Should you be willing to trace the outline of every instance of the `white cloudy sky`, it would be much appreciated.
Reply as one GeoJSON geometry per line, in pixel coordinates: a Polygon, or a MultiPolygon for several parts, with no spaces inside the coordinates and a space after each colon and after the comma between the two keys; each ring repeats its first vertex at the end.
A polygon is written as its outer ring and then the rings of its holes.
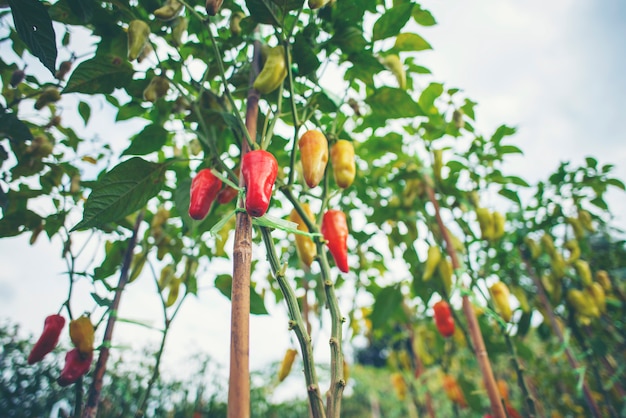
{"type": "MultiPolygon", "coordinates": [[[[620,0],[599,1],[563,0],[544,1],[480,0],[469,2],[461,0],[427,0],[422,5],[432,11],[439,23],[436,27],[423,29],[422,35],[434,46],[434,51],[422,54],[423,65],[432,69],[436,79],[445,82],[448,87],[461,87],[470,98],[480,103],[477,109],[477,128],[486,135],[503,122],[520,128],[514,140],[525,152],[525,157],[512,160],[508,169],[532,181],[544,178],[562,161],[569,160],[581,165],[585,156],[592,155],[604,163],[616,163],[616,176],[626,180],[625,107],[622,100],[626,95],[626,19],[626,4],[620,0]]],[[[45,315],[57,310],[66,293],[65,267],[59,260],[60,250],[58,242],[49,243],[43,238],[33,248],[27,244],[28,236],[0,240],[0,322],[5,318],[22,323],[24,333],[39,334],[45,315]]],[[[177,370],[185,357],[202,349],[227,365],[229,304],[217,291],[205,288],[201,293],[202,304],[194,300],[186,302],[167,349],[164,364],[167,370],[177,370]]],[[[284,308],[277,308],[272,317],[254,317],[252,323],[252,368],[258,368],[281,358],[290,341],[284,308]]],[[[159,321],[156,301],[150,298],[154,291],[151,283],[145,279],[130,286],[122,301],[121,316],[133,319],[159,321]]],[[[117,345],[130,345],[137,348],[156,340],[157,335],[134,326],[120,323],[115,336],[117,345]]],[[[620,224],[625,225],[626,202],[623,193],[613,192],[608,198],[620,224]]],[[[325,336],[318,336],[320,355],[326,356],[325,336]]],[[[89,288],[82,289],[84,307],[90,307],[89,288]]]]}

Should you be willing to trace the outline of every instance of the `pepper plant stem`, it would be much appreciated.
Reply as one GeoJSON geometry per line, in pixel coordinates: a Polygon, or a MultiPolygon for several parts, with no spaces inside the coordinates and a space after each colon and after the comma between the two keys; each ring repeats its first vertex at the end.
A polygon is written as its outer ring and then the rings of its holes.
{"type": "Polygon", "coordinates": [[[136,218],[132,235],[130,239],[125,253],[118,283],[113,300],[110,307],[109,314],[104,336],[95,370],[94,369],[93,379],[89,390],[88,397],[82,416],[84,418],[96,418],[100,396],[103,384],[103,380],[106,369],[106,365],[109,355],[110,345],[116,320],[122,294],[127,283],[134,250],[137,241],[138,231],[140,225],[143,219],[144,214],[142,210],[136,218]]]}

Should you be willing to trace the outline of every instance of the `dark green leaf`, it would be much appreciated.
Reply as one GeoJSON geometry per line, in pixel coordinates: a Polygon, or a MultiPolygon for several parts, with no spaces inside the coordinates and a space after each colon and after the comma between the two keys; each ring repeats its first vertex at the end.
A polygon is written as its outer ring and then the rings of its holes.
{"type": "Polygon", "coordinates": [[[587,166],[591,168],[596,168],[598,164],[598,160],[592,157],[586,157],[585,159],[587,166]]]}
{"type": "Polygon", "coordinates": [[[626,187],[624,183],[618,179],[614,178],[610,178],[606,180],[607,184],[620,188],[622,190],[626,190],[626,187]]]}
{"type": "Polygon", "coordinates": [[[508,154],[523,154],[523,152],[519,147],[512,145],[506,145],[498,147],[498,150],[501,155],[508,154]]]}
{"type": "Polygon", "coordinates": [[[521,204],[520,197],[519,199],[518,193],[512,190],[504,188],[501,188],[498,193],[504,197],[518,204],[521,204]]]}
{"type": "Polygon", "coordinates": [[[422,92],[419,99],[418,103],[422,110],[428,114],[436,114],[438,113],[437,109],[434,104],[435,100],[440,97],[444,90],[443,84],[439,83],[430,83],[422,92]]]}
{"type": "Polygon", "coordinates": [[[164,146],[168,138],[168,131],[164,129],[161,125],[155,124],[151,124],[146,126],[143,130],[133,137],[131,143],[127,149],[121,155],[144,155],[158,151],[164,146]]]}
{"type": "Polygon", "coordinates": [[[305,76],[316,71],[320,64],[320,62],[308,41],[302,32],[301,32],[296,35],[294,45],[292,50],[293,60],[298,66],[299,75],[305,76]]]}
{"type": "Polygon", "coordinates": [[[304,1],[305,0],[270,0],[273,2],[272,3],[276,4],[279,8],[285,11],[297,10],[298,9],[303,5],[304,1]]]}
{"type": "Polygon", "coordinates": [[[91,109],[89,104],[83,101],[80,101],[78,107],[78,111],[80,115],[83,120],[86,126],[89,121],[91,113],[91,109]]]}
{"type": "Polygon", "coordinates": [[[602,197],[598,196],[590,201],[590,203],[604,210],[608,210],[608,206],[607,204],[602,197]]]}
{"type": "Polygon", "coordinates": [[[280,27],[280,23],[283,15],[280,8],[273,2],[269,0],[246,0],[246,5],[250,13],[250,15],[256,22],[280,27]]]}
{"type": "Polygon", "coordinates": [[[376,329],[384,326],[397,310],[401,309],[401,304],[403,297],[400,287],[398,285],[394,285],[381,289],[376,298],[371,316],[372,323],[372,327],[376,329]]]}
{"type": "Polygon", "coordinates": [[[90,293],[90,294],[98,306],[105,307],[110,307],[112,303],[111,299],[104,298],[93,292],[90,293]]]}
{"type": "Polygon", "coordinates": [[[31,230],[40,225],[42,221],[40,216],[29,210],[21,210],[7,214],[5,213],[4,217],[0,221],[0,237],[9,237],[18,235],[26,230],[31,230]]]}
{"type": "Polygon", "coordinates": [[[122,88],[128,86],[131,82],[134,71],[132,66],[125,57],[113,55],[104,54],[102,55],[97,55],[93,58],[79,64],[73,72],[63,93],[77,92],[88,94],[109,94],[113,92],[115,88],[122,88]]]}
{"type": "Polygon", "coordinates": [[[502,125],[498,127],[496,131],[491,138],[491,140],[494,144],[499,145],[500,141],[506,136],[508,136],[512,135],[516,132],[515,128],[504,125],[502,125]]]}
{"type": "Polygon", "coordinates": [[[420,36],[414,33],[402,33],[397,36],[394,46],[394,50],[399,51],[420,51],[425,50],[432,49],[431,45],[425,40],[420,36]]]}
{"type": "Polygon", "coordinates": [[[70,7],[73,13],[79,18],[82,23],[86,23],[90,21],[93,16],[93,6],[94,0],[67,0],[70,7]]]}
{"type": "Polygon", "coordinates": [[[83,219],[71,231],[99,226],[108,222],[116,221],[144,207],[147,202],[161,190],[164,179],[164,164],[159,164],[148,162],[138,157],[134,157],[120,164],[104,175],[93,188],[92,192],[85,204],[83,219]]]}
{"type": "Polygon", "coordinates": [[[11,113],[0,113],[0,137],[7,137],[17,142],[22,142],[33,139],[32,134],[26,124],[19,120],[15,114],[11,113]]]}
{"type": "Polygon", "coordinates": [[[388,10],[374,23],[373,32],[373,41],[384,39],[392,36],[396,36],[408,21],[411,16],[411,12],[414,5],[413,3],[403,3],[388,10]]]}
{"type": "Polygon", "coordinates": [[[6,211],[9,203],[8,196],[4,190],[4,188],[1,184],[0,187],[0,208],[4,211],[6,211]]]}
{"type": "Polygon", "coordinates": [[[365,99],[366,103],[371,107],[373,114],[380,118],[388,119],[409,117],[424,116],[423,112],[419,105],[413,100],[407,92],[401,89],[389,87],[382,87],[373,94],[365,99]]]}
{"type": "Polygon", "coordinates": [[[9,4],[11,8],[16,29],[19,36],[27,46],[30,52],[39,59],[44,66],[53,74],[57,71],[55,70],[57,54],[55,35],[51,20],[45,7],[39,0],[8,0],[9,4]]]}

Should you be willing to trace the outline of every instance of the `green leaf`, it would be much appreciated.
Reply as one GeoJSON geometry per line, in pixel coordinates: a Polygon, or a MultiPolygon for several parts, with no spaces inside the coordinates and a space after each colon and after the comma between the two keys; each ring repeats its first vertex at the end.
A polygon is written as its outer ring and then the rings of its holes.
{"type": "Polygon", "coordinates": [[[607,184],[617,187],[622,190],[626,190],[626,187],[624,183],[618,179],[614,178],[610,178],[606,180],[607,184]]]}
{"type": "Polygon", "coordinates": [[[380,118],[388,119],[410,117],[425,115],[420,107],[410,96],[407,92],[401,89],[390,87],[382,87],[373,94],[367,97],[365,101],[371,107],[373,114],[380,118]]]}
{"type": "Polygon", "coordinates": [[[530,185],[523,179],[517,176],[505,176],[504,178],[510,182],[510,183],[523,187],[530,187],[530,185]]]}
{"type": "Polygon", "coordinates": [[[501,188],[498,193],[504,197],[518,204],[521,204],[520,197],[519,199],[518,193],[512,190],[504,188],[501,188]]]}
{"type": "Polygon", "coordinates": [[[111,299],[104,298],[93,292],[90,293],[90,294],[98,306],[105,307],[109,307],[113,304],[111,299]]]}
{"type": "Polygon", "coordinates": [[[246,5],[250,13],[250,15],[256,22],[280,27],[280,23],[283,15],[280,8],[273,2],[269,0],[246,0],[246,5]]]}
{"type": "Polygon", "coordinates": [[[505,136],[509,136],[515,134],[516,130],[516,128],[511,127],[504,125],[502,125],[498,127],[496,131],[491,138],[491,142],[492,142],[498,146],[500,142],[505,136]]]}
{"type": "Polygon", "coordinates": [[[498,150],[501,155],[508,154],[522,154],[523,156],[523,152],[519,147],[512,145],[506,145],[499,147],[498,150]]]}
{"type": "Polygon", "coordinates": [[[44,66],[53,74],[56,72],[55,67],[56,65],[57,53],[54,29],[46,8],[39,0],[8,0],[13,16],[14,22],[18,35],[27,46],[30,52],[39,59],[44,66]]]}
{"type": "Polygon", "coordinates": [[[67,0],[71,10],[79,19],[82,23],[86,23],[90,21],[93,16],[93,0],[67,0]]]}
{"type": "Polygon", "coordinates": [[[604,199],[602,197],[598,196],[590,201],[590,203],[601,209],[606,210],[608,210],[608,206],[604,199]]]}
{"type": "MultiPolygon", "coordinates": [[[[263,298],[251,287],[250,292],[250,314],[263,315],[268,314],[264,304],[263,298]]],[[[232,292],[232,276],[225,274],[216,277],[215,281],[215,285],[218,290],[225,296],[230,300],[232,292]]]]}
{"type": "Polygon", "coordinates": [[[436,114],[438,113],[437,109],[434,105],[435,100],[440,97],[444,90],[443,84],[439,83],[432,83],[423,90],[420,96],[418,103],[422,110],[428,114],[436,114]]]}
{"type": "Polygon", "coordinates": [[[272,0],[272,3],[276,4],[279,8],[285,11],[297,10],[298,9],[303,6],[304,0],[272,0]]]}
{"type": "Polygon", "coordinates": [[[87,125],[89,121],[91,114],[91,108],[89,104],[83,101],[80,101],[78,107],[78,111],[80,115],[83,120],[85,125],[87,125]]]}
{"type": "Polygon", "coordinates": [[[34,139],[27,125],[20,121],[14,113],[0,113],[0,137],[7,137],[17,142],[22,142],[34,139]]]}
{"type": "Polygon", "coordinates": [[[144,155],[158,151],[164,146],[168,138],[168,131],[158,124],[151,124],[146,126],[143,130],[133,137],[132,141],[128,148],[123,151],[122,155],[144,155]]]}
{"type": "Polygon", "coordinates": [[[382,327],[393,316],[396,311],[400,309],[403,296],[399,285],[394,285],[381,289],[376,298],[371,316],[372,326],[374,329],[382,327]]]}
{"type": "Polygon", "coordinates": [[[104,54],[98,55],[91,59],[80,63],[72,73],[63,93],[77,92],[88,94],[109,94],[113,92],[115,88],[122,88],[127,86],[131,83],[134,71],[132,66],[125,57],[121,57],[116,55],[104,54]]]}
{"type": "Polygon", "coordinates": [[[596,168],[598,164],[598,160],[592,157],[586,157],[585,159],[587,166],[591,168],[596,168]]]}
{"type": "Polygon", "coordinates": [[[302,32],[301,32],[296,35],[294,45],[292,50],[293,60],[298,66],[299,75],[304,76],[315,72],[320,65],[320,61],[319,60],[305,36],[302,32]]]}
{"type": "Polygon", "coordinates": [[[409,20],[414,3],[403,3],[388,10],[374,23],[373,32],[373,41],[389,38],[387,37],[396,36],[409,20]]]}
{"type": "Polygon", "coordinates": [[[73,227],[72,231],[82,229],[97,227],[108,222],[116,221],[144,207],[147,202],[161,190],[164,179],[164,164],[151,163],[138,157],[134,157],[120,164],[104,175],[93,188],[93,190],[85,204],[83,219],[77,225],[73,227]]]}
{"type": "Polygon", "coordinates": [[[419,51],[432,49],[432,46],[425,40],[421,36],[414,33],[402,33],[397,36],[393,49],[397,51],[419,51]]]}
{"type": "Polygon", "coordinates": [[[421,8],[420,5],[416,5],[413,9],[412,16],[415,21],[419,24],[423,26],[432,26],[437,23],[435,19],[429,11],[421,8]]]}
{"type": "Polygon", "coordinates": [[[100,266],[99,266],[94,269],[94,280],[102,280],[116,273],[122,264],[125,252],[128,245],[128,240],[122,240],[124,241],[107,242],[106,247],[106,255],[100,266]]]}

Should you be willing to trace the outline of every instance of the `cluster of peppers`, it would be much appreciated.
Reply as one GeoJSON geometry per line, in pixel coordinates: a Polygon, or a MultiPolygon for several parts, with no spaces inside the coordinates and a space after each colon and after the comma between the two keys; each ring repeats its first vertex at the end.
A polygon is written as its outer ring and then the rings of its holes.
{"type": "MultiPolygon", "coordinates": [[[[93,360],[94,342],[94,328],[90,320],[87,316],[82,316],[77,319],[70,321],[69,328],[70,338],[75,348],[67,352],[65,358],[65,364],[57,381],[59,385],[66,386],[74,383],[87,373],[93,360]]],[[[50,315],[45,319],[43,332],[38,340],[33,347],[27,359],[28,364],[34,364],[40,361],[55,348],[58,343],[60,335],[65,325],[65,318],[59,314],[50,315]]]]}
{"type": "MultiPolygon", "coordinates": [[[[329,157],[332,163],[335,182],[341,188],[348,188],[354,180],[356,171],[354,147],[350,141],[339,140],[334,143],[329,152],[328,141],[321,131],[311,130],[304,133],[298,143],[300,149],[304,180],[309,188],[316,187],[324,177],[329,157]]],[[[264,150],[254,150],[246,153],[242,158],[241,171],[245,186],[245,209],[251,217],[262,217],[268,210],[278,170],[278,163],[272,154],[264,150]]],[[[221,204],[227,203],[237,195],[237,191],[229,186],[223,187],[222,181],[209,169],[202,169],[193,179],[191,183],[189,213],[190,217],[196,220],[203,220],[216,200],[221,204]]],[[[321,232],[328,244],[329,250],[338,268],[346,274],[349,270],[347,251],[348,226],[345,213],[339,210],[327,210],[322,217],[321,232]]],[[[317,254],[316,245],[308,235],[296,235],[297,251],[303,263],[309,268],[317,254]]],[[[306,223],[294,209],[290,215],[290,220],[298,225],[299,230],[309,232],[306,223]]],[[[311,222],[315,218],[308,204],[304,203],[302,207],[311,222]]]]}

